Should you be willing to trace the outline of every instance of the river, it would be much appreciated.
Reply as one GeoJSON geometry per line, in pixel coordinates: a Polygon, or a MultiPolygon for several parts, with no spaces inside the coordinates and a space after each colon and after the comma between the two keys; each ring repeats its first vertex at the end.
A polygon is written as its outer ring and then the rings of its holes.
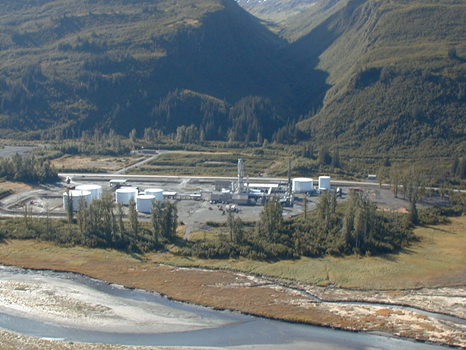
{"type": "Polygon", "coordinates": [[[445,349],[441,346],[421,343],[408,340],[372,334],[351,332],[271,320],[225,311],[216,311],[205,307],[172,301],[155,293],[129,289],[73,273],[29,270],[12,267],[0,266],[0,328],[34,337],[79,342],[134,345],[213,347],[272,349],[445,349]]]}

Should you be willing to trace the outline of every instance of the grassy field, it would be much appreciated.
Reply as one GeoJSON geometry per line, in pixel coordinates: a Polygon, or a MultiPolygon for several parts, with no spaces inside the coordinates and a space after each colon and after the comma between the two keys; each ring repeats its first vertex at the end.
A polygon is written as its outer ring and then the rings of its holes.
{"type": "MultiPolygon", "coordinates": [[[[337,286],[348,288],[366,288],[381,289],[416,288],[425,286],[434,287],[444,285],[461,285],[466,283],[466,246],[465,217],[451,218],[451,224],[416,228],[415,233],[419,240],[399,253],[373,257],[340,257],[303,258],[294,261],[266,262],[247,260],[206,260],[187,258],[171,255],[163,255],[154,261],[176,265],[204,267],[218,269],[229,269],[283,278],[292,279],[314,284],[323,285],[333,284],[337,286]]],[[[195,239],[202,239],[203,235],[195,235],[195,239]]]]}
{"type": "Polygon", "coordinates": [[[193,175],[230,176],[237,176],[237,169],[238,159],[241,158],[244,160],[245,173],[255,176],[260,172],[267,171],[278,157],[274,155],[269,155],[238,152],[233,151],[231,152],[206,153],[190,152],[176,152],[164,153],[149,164],[131,170],[132,173],[145,174],[193,175]]]}

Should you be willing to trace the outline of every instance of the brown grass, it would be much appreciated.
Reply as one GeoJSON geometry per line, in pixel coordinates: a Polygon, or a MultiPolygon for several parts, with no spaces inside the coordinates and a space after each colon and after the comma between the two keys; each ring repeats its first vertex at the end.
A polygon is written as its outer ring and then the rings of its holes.
{"type": "Polygon", "coordinates": [[[109,171],[115,171],[120,169],[133,163],[137,160],[141,160],[142,159],[127,156],[119,157],[101,157],[73,156],[65,155],[65,156],[52,160],[52,164],[59,170],[63,168],[68,169],[88,169],[95,168],[104,170],[109,171]]]}
{"type": "Polygon", "coordinates": [[[362,289],[406,289],[426,287],[451,286],[466,285],[466,240],[465,221],[464,217],[451,218],[451,224],[415,228],[415,234],[420,239],[396,254],[368,257],[353,256],[341,257],[302,258],[298,260],[287,260],[276,262],[253,261],[244,259],[234,260],[202,260],[169,255],[162,256],[156,261],[181,266],[203,267],[217,269],[226,269],[290,279],[312,284],[325,285],[333,284],[340,287],[362,289]]]}
{"type": "Polygon", "coordinates": [[[4,189],[6,190],[10,189],[14,191],[20,191],[33,190],[34,188],[30,185],[23,183],[6,181],[4,182],[0,182],[0,189],[4,189]]]}

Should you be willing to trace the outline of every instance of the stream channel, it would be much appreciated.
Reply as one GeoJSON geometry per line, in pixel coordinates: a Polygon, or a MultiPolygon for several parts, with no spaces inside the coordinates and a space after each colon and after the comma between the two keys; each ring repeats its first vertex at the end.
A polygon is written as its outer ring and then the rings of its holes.
{"type": "MultiPolygon", "coordinates": [[[[445,349],[445,347],[368,333],[349,332],[314,326],[277,321],[226,311],[218,311],[195,305],[172,301],[158,294],[141,290],[129,289],[74,273],[29,270],[14,267],[0,266],[0,282],[4,283],[1,288],[5,288],[6,283],[15,283],[28,286],[31,288],[17,287],[13,292],[17,294],[24,292],[30,300],[35,298],[36,286],[44,286],[44,290],[50,295],[62,293],[66,295],[69,290],[84,297],[98,295],[98,306],[104,310],[109,310],[112,306],[105,305],[124,305],[125,313],[132,314],[132,309],[154,310],[158,308],[165,312],[161,322],[169,317],[182,317],[183,326],[192,322],[203,326],[193,330],[188,326],[184,332],[181,327],[175,332],[165,329],[152,332],[146,328],[143,332],[132,326],[115,330],[100,327],[98,322],[90,327],[81,327],[79,321],[62,322],[63,318],[44,319],[28,311],[27,307],[18,302],[19,308],[13,310],[6,306],[0,306],[0,328],[33,337],[77,342],[131,345],[210,347],[219,347],[269,349],[342,349],[445,349]]],[[[134,315],[140,315],[142,311],[136,310],[134,315]]],[[[70,303],[70,307],[77,304],[70,303]]],[[[179,319],[174,319],[175,324],[179,319]]]]}

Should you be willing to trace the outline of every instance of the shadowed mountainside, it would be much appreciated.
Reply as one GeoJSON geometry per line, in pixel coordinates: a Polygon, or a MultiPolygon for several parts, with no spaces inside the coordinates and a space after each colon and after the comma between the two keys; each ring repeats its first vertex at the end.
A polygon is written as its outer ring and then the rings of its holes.
{"type": "Polygon", "coordinates": [[[250,2],[248,6],[267,17],[259,19],[248,13],[232,0],[175,1],[171,0],[88,0],[77,3],[70,0],[0,1],[0,118],[1,136],[36,138],[77,137],[82,131],[97,128],[125,134],[136,127],[140,134],[145,127],[154,127],[166,133],[175,132],[178,126],[195,124],[211,140],[245,141],[271,137],[280,128],[281,135],[277,140],[309,140],[315,144],[356,148],[363,146],[371,152],[382,153],[401,149],[418,150],[425,155],[459,153],[466,123],[464,119],[464,74],[463,21],[464,7],[462,1],[404,0],[339,0],[250,2]],[[299,138],[285,135],[297,132],[293,125],[299,119],[299,138]]]}
{"type": "Polygon", "coordinates": [[[378,1],[348,0],[346,5],[291,45],[285,54],[289,57],[300,57],[302,70],[324,71],[328,74],[327,83],[332,86],[325,94],[323,107],[317,112],[311,111],[299,125],[302,130],[309,133],[318,144],[338,145],[381,154],[394,150],[407,150],[418,149],[422,155],[441,155],[462,154],[465,127],[464,110],[465,85],[464,80],[465,67],[462,26],[465,8],[460,2],[442,1],[378,1]]]}
{"type": "MultiPolygon", "coordinates": [[[[14,3],[3,1],[0,16],[1,71],[0,76],[1,95],[0,124],[3,136],[12,135],[19,131],[42,137],[44,128],[68,137],[79,135],[81,131],[97,127],[125,133],[135,127],[142,131],[143,127],[156,126],[167,132],[173,132],[177,126],[189,123],[200,124],[205,113],[193,110],[192,116],[172,115],[169,111],[163,116],[155,112],[167,95],[177,90],[190,90],[204,97],[209,96],[233,104],[248,96],[256,96],[273,101],[283,125],[288,118],[296,116],[298,104],[292,93],[293,80],[296,74],[292,62],[287,65],[279,60],[278,52],[288,44],[266,29],[259,21],[230,0],[184,1],[125,1],[121,0],[103,1],[91,0],[78,3],[68,0],[30,1],[20,0],[14,3]]],[[[309,85],[324,86],[323,81],[310,81],[309,85]]],[[[181,98],[178,103],[183,104],[185,100],[181,98]]]]}

